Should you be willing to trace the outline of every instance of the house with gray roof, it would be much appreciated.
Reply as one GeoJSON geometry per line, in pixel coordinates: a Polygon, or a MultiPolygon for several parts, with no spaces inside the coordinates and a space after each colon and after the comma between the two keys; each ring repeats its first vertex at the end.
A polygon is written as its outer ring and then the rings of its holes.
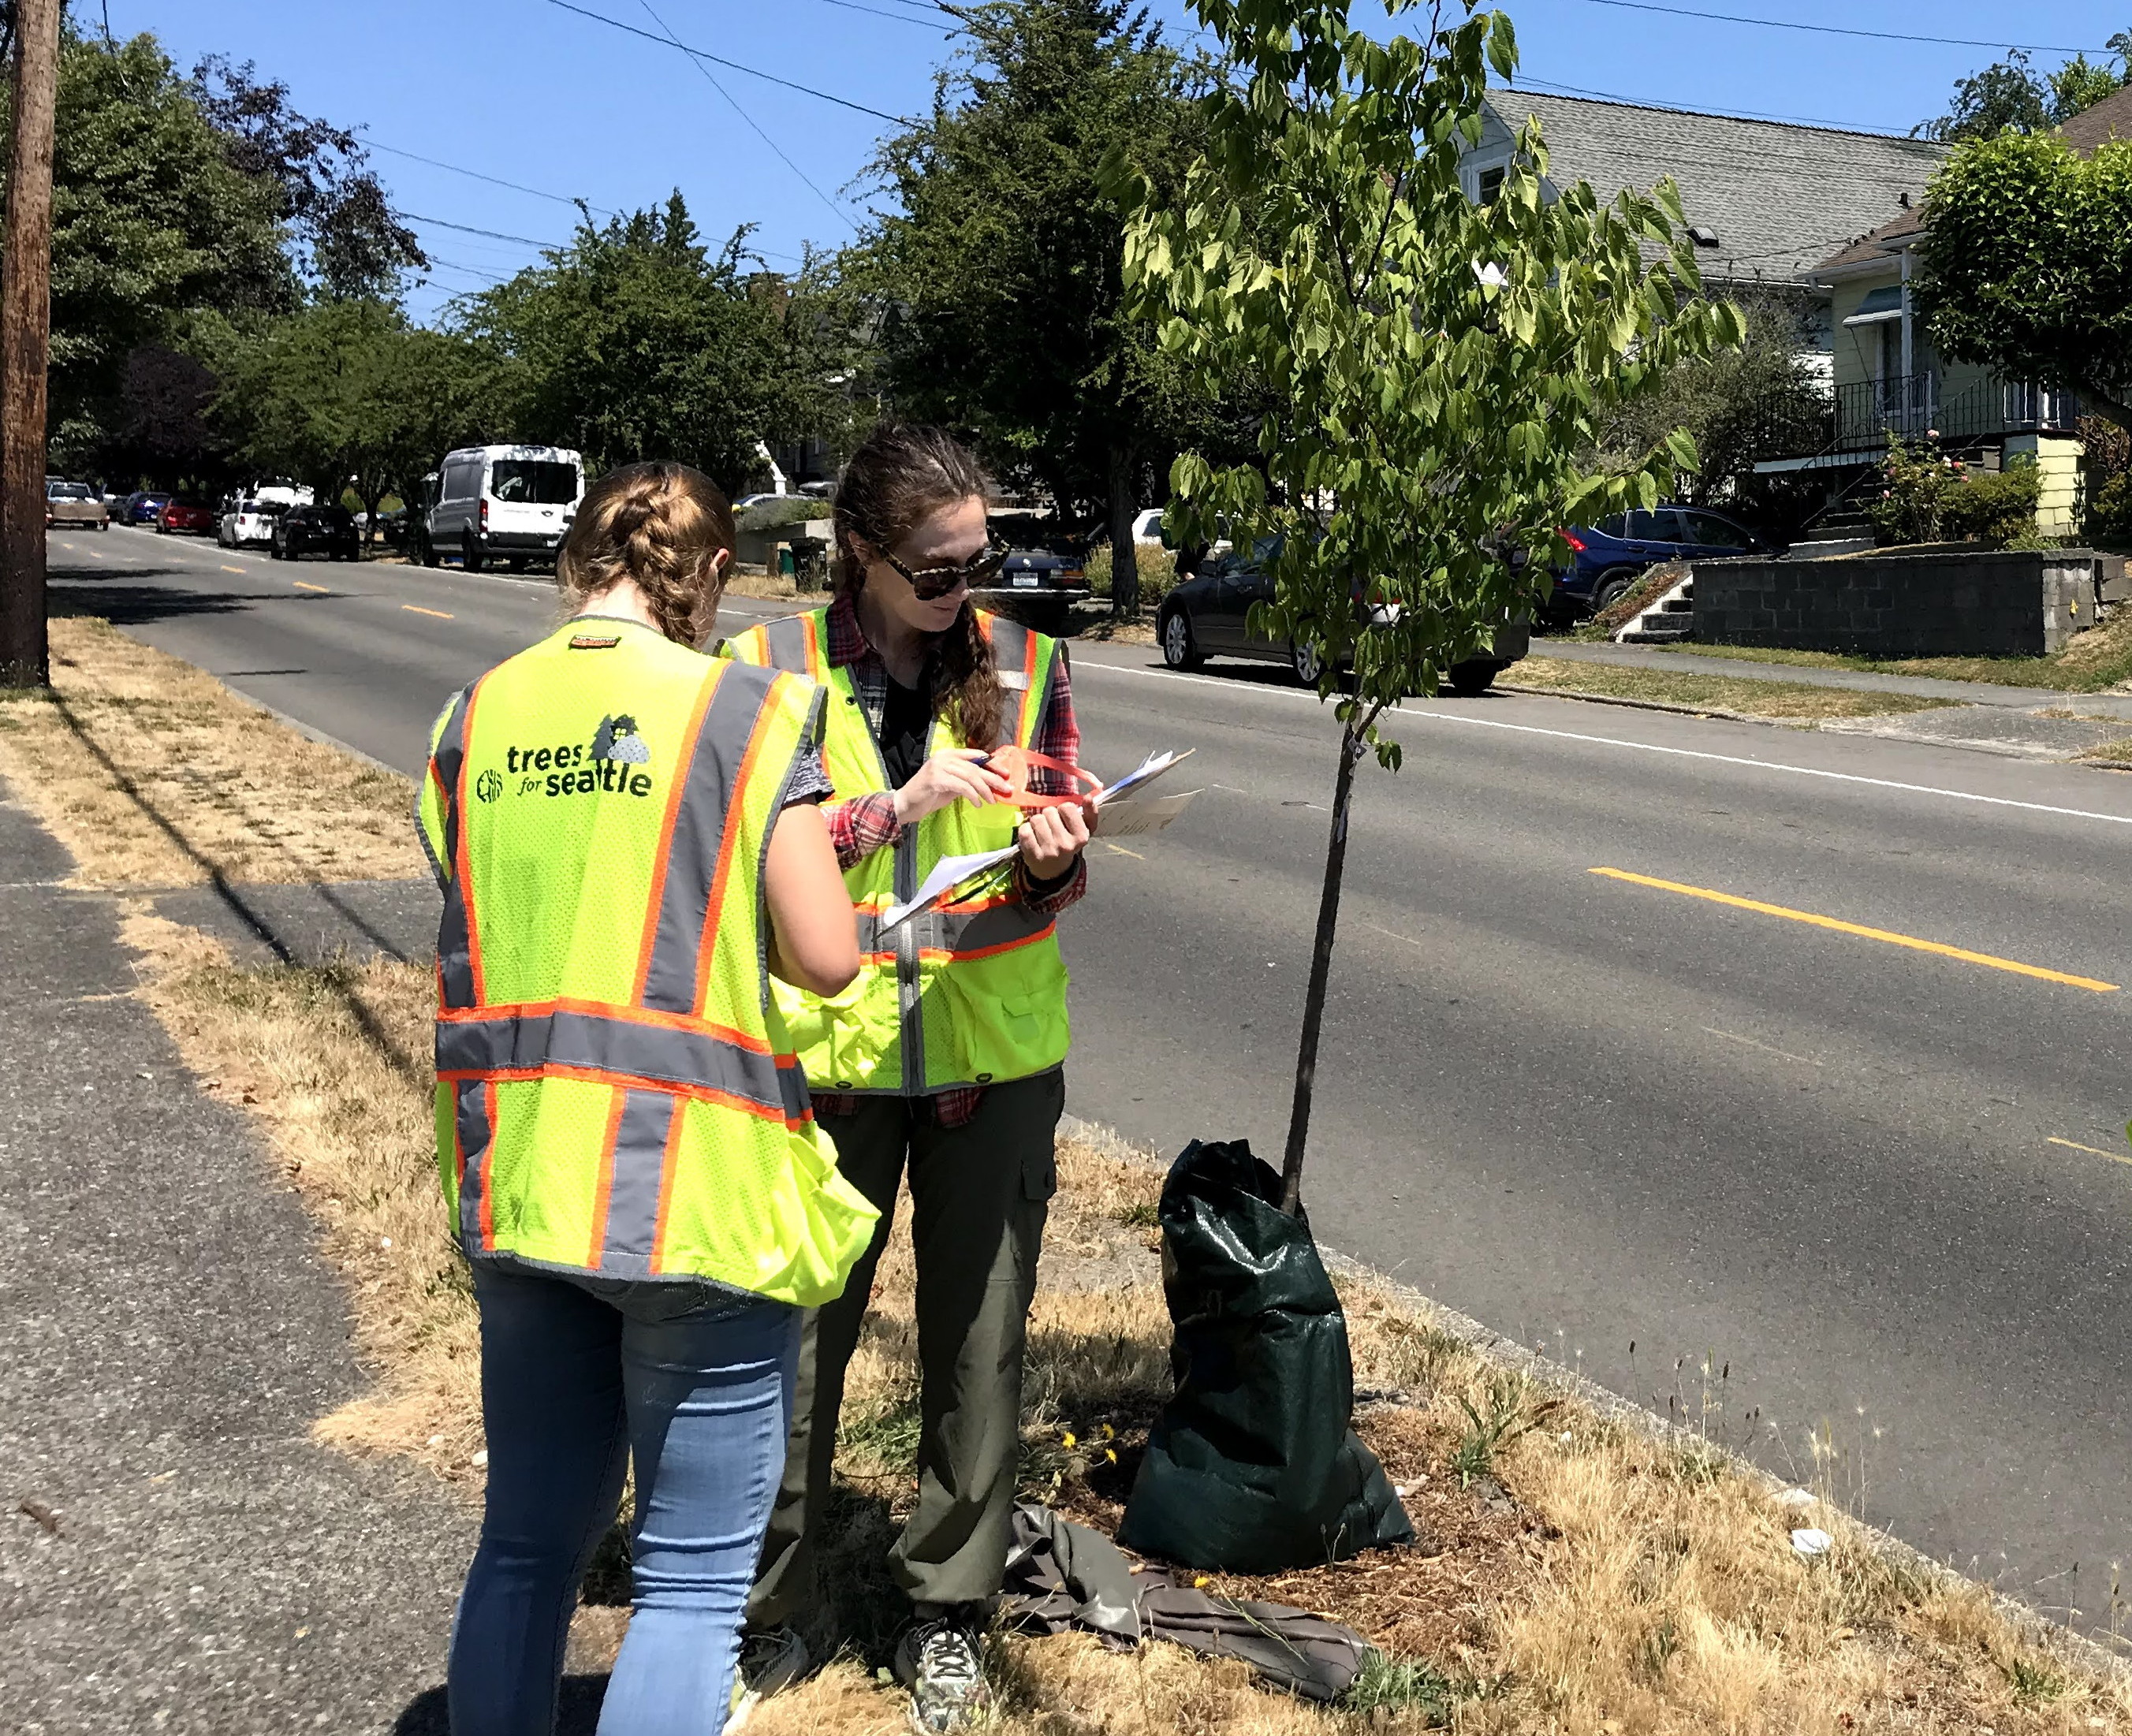
{"type": "Polygon", "coordinates": [[[1827,356],[1835,342],[1826,295],[1802,283],[1801,274],[1847,242],[1915,208],[1947,147],[1923,140],[1506,89],[1490,93],[1480,141],[1462,159],[1467,195],[1481,203],[1493,199],[1510,161],[1517,133],[1529,116],[1538,119],[1550,156],[1548,189],[1585,180],[1605,199],[1626,187],[1645,191],[1669,175],[1679,187],[1683,212],[1696,236],[1706,280],[1717,288],[1762,286],[1800,302],[1803,348],[1827,356]]]}

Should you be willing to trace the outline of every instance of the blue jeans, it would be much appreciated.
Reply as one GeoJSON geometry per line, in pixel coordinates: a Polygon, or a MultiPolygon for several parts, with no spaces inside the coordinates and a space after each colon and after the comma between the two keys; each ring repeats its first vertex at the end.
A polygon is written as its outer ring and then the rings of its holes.
{"type": "Polygon", "coordinates": [[[742,1611],[782,1467],[802,1313],[797,1307],[692,1285],[551,1277],[476,1263],[473,1283],[481,1319],[483,1405],[488,1453],[487,1499],[479,1547],[459,1603],[451,1643],[448,1694],[454,1736],[550,1736],[569,1621],[581,1580],[616,1511],[630,1457],[636,1465],[632,1617],[600,1714],[601,1736],[717,1736],[727,1717],[742,1611]]]}

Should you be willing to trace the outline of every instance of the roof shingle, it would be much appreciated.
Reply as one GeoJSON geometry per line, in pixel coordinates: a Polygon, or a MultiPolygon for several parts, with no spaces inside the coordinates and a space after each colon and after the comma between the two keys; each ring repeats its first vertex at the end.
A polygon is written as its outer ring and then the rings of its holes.
{"type": "Polygon", "coordinates": [[[1645,189],[1669,173],[1678,185],[1687,220],[1716,231],[1721,245],[1701,255],[1706,274],[1717,279],[1786,281],[1825,258],[1832,247],[1902,215],[1901,195],[1918,199],[1947,148],[1927,141],[1515,90],[1496,90],[1488,98],[1499,122],[1514,132],[1528,113],[1538,117],[1551,156],[1550,180],[1560,184],[1584,180],[1605,199],[1625,186],[1645,189]]]}

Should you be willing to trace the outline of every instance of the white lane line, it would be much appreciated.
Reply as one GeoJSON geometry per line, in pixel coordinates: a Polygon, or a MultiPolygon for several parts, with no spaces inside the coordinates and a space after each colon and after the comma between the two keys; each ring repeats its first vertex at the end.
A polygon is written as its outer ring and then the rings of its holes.
{"type": "Polygon", "coordinates": [[[1820,1061],[1793,1054],[1752,1038],[1709,1027],[1697,1027],[1706,1033],[1751,1048],[1798,1063],[1822,1067],[1825,1064],[1820,1061]]]}
{"type": "MultiPolygon", "coordinates": [[[[1411,707],[1403,704],[1393,708],[1401,715],[1419,720],[1488,728],[1856,784],[2054,815],[2132,826],[2132,817],[1987,795],[1976,793],[1693,750],[1411,707]]],[[[1246,693],[1319,703],[1313,694],[1262,687],[1244,688],[1215,679],[1088,660],[1075,664],[1075,674],[1091,670],[1209,685],[1236,695],[1246,693]]]]}

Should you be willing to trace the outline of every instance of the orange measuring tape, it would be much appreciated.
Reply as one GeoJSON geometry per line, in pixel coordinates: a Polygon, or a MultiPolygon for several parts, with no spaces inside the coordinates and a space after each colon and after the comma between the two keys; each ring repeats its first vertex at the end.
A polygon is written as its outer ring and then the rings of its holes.
{"type": "Polygon", "coordinates": [[[1040,766],[1087,784],[1092,794],[1103,789],[1102,780],[1082,769],[1054,757],[1012,745],[994,749],[983,763],[986,768],[1006,779],[1011,788],[1002,799],[1026,811],[1084,805],[1089,798],[1080,794],[1052,795],[1031,793],[1028,787],[1032,768],[1040,766]]]}

